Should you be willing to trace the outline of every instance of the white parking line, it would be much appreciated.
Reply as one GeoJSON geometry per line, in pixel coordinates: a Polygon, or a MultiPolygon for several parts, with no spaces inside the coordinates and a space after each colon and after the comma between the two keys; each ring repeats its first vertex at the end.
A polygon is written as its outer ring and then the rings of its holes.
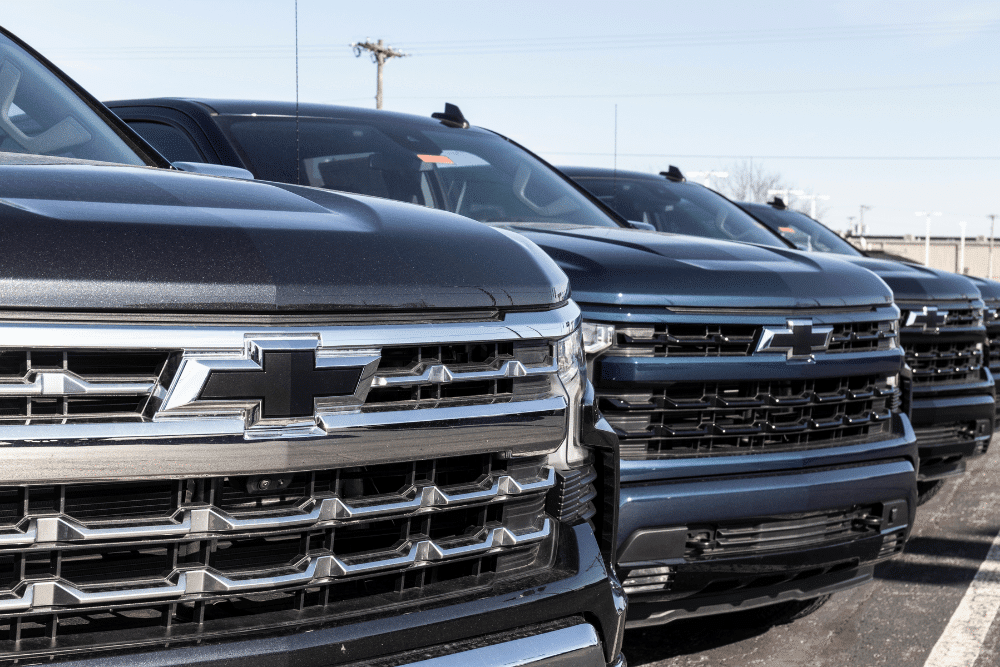
{"type": "Polygon", "coordinates": [[[925,667],[973,667],[979,655],[988,632],[1000,608],[1000,533],[994,539],[990,549],[954,613],[925,662],[925,667]]]}

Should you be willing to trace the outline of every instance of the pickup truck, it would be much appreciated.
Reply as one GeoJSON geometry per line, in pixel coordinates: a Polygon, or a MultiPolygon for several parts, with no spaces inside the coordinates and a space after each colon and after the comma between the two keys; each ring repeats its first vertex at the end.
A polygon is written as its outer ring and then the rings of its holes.
{"type": "Polygon", "coordinates": [[[794,247],[839,258],[876,273],[892,288],[896,304],[901,308],[900,342],[906,353],[907,368],[902,385],[906,396],[913,396],[907,408],[918,440],[920,459],[918,490],[920,503],[930,500],[946,479],[964,473],[966,458],[985,451],[992,436],[995,413],[995,385],[983,353],[987,334],[983,319],[984,303],[977,285],[966,277],[917,265],[866,256],[820,223],[799,212],[769,205],[732,202],[701,184],[686,182],[678,169],[659,174],[564,166],[563,171],[615,209],[662,231],[730,239],[778,247],[794,247]]]}
{"type": "Polygon", "coordinates": [[[535,241],[567,274],[583,313],[585,350],[600,409],[621,439],[621,497],[616,560],[628,594],[630,626],[661,624],[678,618],[760,607],[761,619],[791,618],[817,607],[828,594],[870,581],[875,564],[901,552],[914,518],[916,452],[912,427],[900,409],[898,313],[887,285],[873,274],[840,261],[793,251],[661,234],[632,227],[531,152],[500,135],[472,126],[454,104],[428,118],[391,112],[313,104],[295,105],[281,102],[161,99],[114,102],[109,106],[173,160],[194,159],[250,170],[256,178],[373,195],[458,213],[535,241]]]}
{"type": "Polygon", "coordinates": [[[569,299],[568,279],[548,257],[521,236],[485,227],[459,216],[373,198],[177,171],[92,96],[6,31],[0,43],[0,405],[0,664],[147,665],[344,665],[621,666],[626,598],[601,556],[613,541],[618,480],[614,435],[595,409],[583,361],[579,307],[569,299]]]}

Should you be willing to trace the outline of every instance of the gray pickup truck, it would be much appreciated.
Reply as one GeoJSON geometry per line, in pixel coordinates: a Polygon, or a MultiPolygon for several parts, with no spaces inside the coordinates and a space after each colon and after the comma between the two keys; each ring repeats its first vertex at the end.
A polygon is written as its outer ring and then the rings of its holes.
{"type": "Polygon", "coordinates": [[[616,438],[594,408],[583,359],[579,309],[569,298],[568,279],[543,252],[519,236],[491,229],[454,215],[371,198],[180,172],[57,69],[10,34],[0,38],[0,416],[0,664],[102,665],[468,665],[620,665],[626,601],[602,557],[614,537],[617,478],[616,438]]]}

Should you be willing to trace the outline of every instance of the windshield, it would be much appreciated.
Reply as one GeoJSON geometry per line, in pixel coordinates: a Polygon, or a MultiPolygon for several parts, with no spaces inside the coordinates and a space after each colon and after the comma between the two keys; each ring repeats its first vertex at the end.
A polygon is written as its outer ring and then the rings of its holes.
{"type": "Polygon", "coordinates": [[[770,231],[732,203],[708,189],[696,184],[674,182],[663,179],[638,178],[620,175],[604,177],[580,177],[575,180],[626,219],[651,224],[659,231],[733,241],[740,241],[780,247],[785,247],[770,231]]]}
{"type": "Polygon", "coordinates": [[[749,205],[751,212],[773,230],[802,250],[854,256],[864,255],[848,242],[817,221],[799,212],[787,209],[779,210],[768,205],[749,205]]]}
{"type": "Polygon", "coordinates": [[[0,152],[70,158],[144,166],[144,161],[107,125],[105,121],[56,76],[24,50],[4,35],[0,34],[0,152]]]}
{"type": "Polygon", "coordinates": [[[581,224],[591,226],[618,227],[617,222],[545,164],[499,136],[480,131],[444,127],[432,128],[387,115],[386,120],[360,121],[309,117],[299,119],[297,149],[295,118],[283,116],[220,116],[217,120],[257,179],[291,183],[299,182],[316,187],[393,199],[452,212],[483,222],[529,222],[581,224]]]}

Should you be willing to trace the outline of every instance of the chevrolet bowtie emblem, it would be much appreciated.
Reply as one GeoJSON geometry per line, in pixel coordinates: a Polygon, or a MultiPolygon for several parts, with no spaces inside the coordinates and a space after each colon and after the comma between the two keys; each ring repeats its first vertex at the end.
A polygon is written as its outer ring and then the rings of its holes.
{"type": "Polygon", "coordinates": [[[941,326],[947,321],[948,311],[939,309],[933,306],[926,306],[920,311],[910,311],[905,324],[906,327],[912,327],[917,326],[922,327],[923,331],[930,333],[939,333],[941,326]]]}
{"type": "Polygon", "coordinates": [[[786,320],[787,328],[765,327],[757,348],[757,352],[786,352],[788,360],[814,361],[814,353],[826,351],[829,345],[832,334],[833,328],[829,326],[814,326],[811,319],[786,320]]]}

